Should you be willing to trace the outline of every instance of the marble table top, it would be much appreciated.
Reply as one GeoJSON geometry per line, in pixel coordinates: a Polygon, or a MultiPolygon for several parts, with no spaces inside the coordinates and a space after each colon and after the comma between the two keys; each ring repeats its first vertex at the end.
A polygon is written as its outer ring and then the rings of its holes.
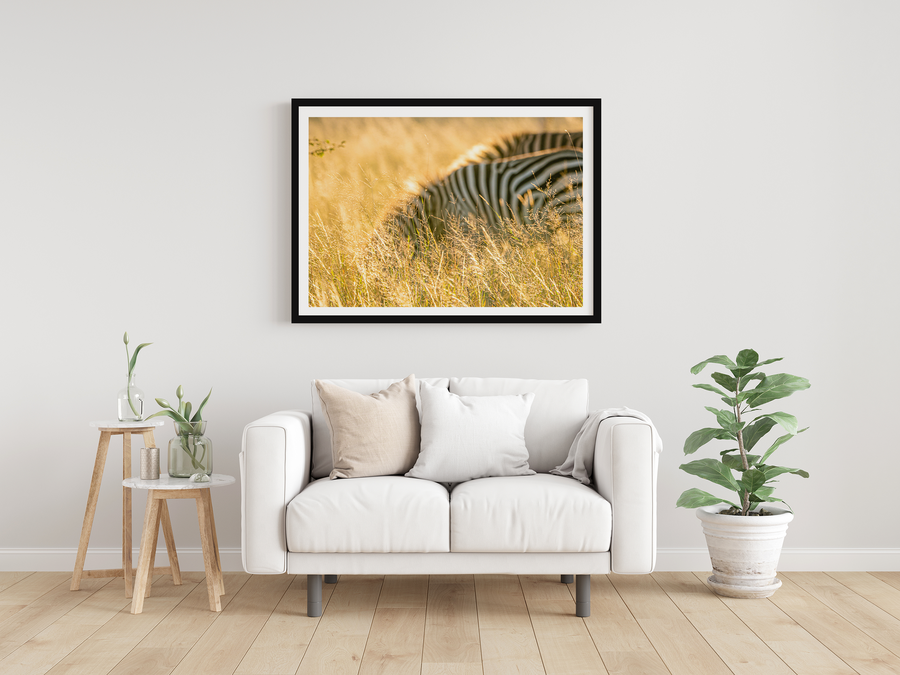
{"type": "Polygon", "coordinates": [[[166,474],[160,474],[159,480],[143,480],[137,475],[122,481],[124,487],[153,490],[185,490],[203,488],[221,487],[233,484],[236,480],[233,476],[213,473],[210,477],[210,482],[191,482],[189,478],[179,478],[170,476],[166,474]]]}
{"type": "Polygon", "coordinates": [[[128,429],[154,427],[163,426],[165,420],[158,418],[150,420],[146,420],[138,422],[125,422],[116,420],[110,421],[95,421],[89,423],[91,427],[114,429],[128,429]]]}

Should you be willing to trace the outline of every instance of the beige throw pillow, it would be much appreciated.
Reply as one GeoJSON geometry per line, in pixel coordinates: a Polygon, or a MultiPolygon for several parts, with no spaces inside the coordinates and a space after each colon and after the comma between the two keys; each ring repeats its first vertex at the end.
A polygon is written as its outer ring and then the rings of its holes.
{"type": "Polygon", "coordinates": [[[419,453],[420,425],[416,404],[416,382],[414,374],[382,391],[368,395],[360,394],[321,380],[315,382],[332,437],[333,469],[330,474],[330,479],[404,474],[414,466],[419,453]]]}

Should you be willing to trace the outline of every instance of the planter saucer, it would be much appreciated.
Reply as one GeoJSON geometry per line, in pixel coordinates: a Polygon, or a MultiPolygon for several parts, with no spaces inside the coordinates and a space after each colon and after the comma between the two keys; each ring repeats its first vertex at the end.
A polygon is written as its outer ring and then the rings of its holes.
{"type": "Polygon", "coordinates": [[[728,585],[720,583],[716,580],[715,575],[712,575],[706,579],[711,588],[719,595],[729,597],[744,599],[759,599],[771,596],[782,584],[781,580],[776,578],[775,583],[764,586],[742,586],[728,585]]]}

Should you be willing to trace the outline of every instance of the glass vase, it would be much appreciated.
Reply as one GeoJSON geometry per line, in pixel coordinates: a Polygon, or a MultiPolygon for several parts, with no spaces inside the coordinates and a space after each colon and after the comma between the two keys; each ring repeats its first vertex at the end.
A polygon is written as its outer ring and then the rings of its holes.
{"type": "Polygon", "coordinates": [[[168,443],[168,456],[167,473],[174,477],[188,477],[197,473],[212,474],[213,467],[212,460],[212,441],[205,436],[206,420],[187,424],[174,422],[176,434],[168,443]]]}
{"type": "Polygon", "coordinates": [[[144,392],[134,385],[135,375],[133,371],[126,379],[126,386],[119,391],[117,397],[117,409],[118,421],[127,422],[143,421],[144,392]]]}

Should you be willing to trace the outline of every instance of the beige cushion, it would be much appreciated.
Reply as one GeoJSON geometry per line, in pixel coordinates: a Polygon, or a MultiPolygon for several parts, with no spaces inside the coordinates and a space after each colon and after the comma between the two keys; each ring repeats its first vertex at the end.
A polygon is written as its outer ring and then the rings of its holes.
{"type": "Polygon", "coordinates": [[[330,478],[352,478],[404,474],[415,464],[419,451],[420,426],[415,397],[416,385],[414,374],[391,385],[387,389],[368,395],[360,394],[321,380],[315,382],[331,433],[333,466],[330,478]]]}

